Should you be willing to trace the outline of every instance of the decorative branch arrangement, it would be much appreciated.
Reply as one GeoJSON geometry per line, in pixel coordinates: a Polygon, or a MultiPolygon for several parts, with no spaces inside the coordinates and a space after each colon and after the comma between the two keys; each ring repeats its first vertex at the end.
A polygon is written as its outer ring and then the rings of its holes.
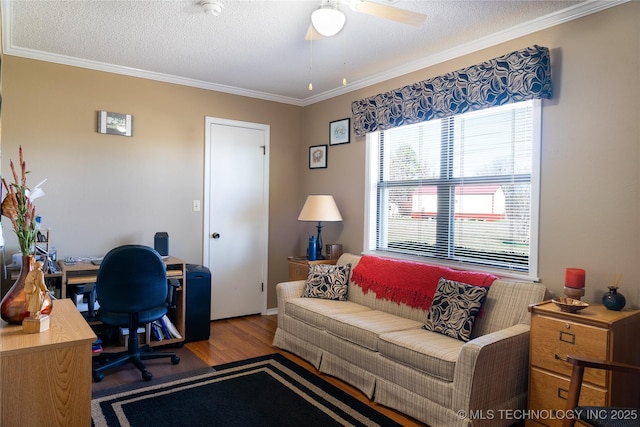
{"type": "Polygon", "coordinates": [[[617,289],[619,286],[620,280],[621,282],[622,275],[621,273],[618,273],[614,274],[613,286],[610,287],[613,288],[617,289]]]}
{"type": "Polygon", "coordinates": [[[19,152],[19,158],[21,173],[19,177],[16,171],[13,161],[10,161],[10,166],[13,176],[14,182],[8,184],[4,178],[2,178],[2,183],[7,192],[2,204],[2,214],[10,219],[19,242],[20,250],[23,255],[29,255],[34,245],[37,233],[36,224],[36,216],[35,207],[32,201],[45,194],[39,187],[45,182],[43,181],[35,187],[33,192],[27,187],[26,178],[27,173],[26,164],[24,160],[22,147],[20,145],[19,152]]]}

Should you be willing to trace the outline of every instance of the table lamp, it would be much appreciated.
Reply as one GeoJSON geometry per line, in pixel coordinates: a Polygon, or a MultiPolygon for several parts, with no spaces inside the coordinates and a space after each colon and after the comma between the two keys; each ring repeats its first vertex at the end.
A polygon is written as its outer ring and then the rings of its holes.
{"type": "Polygon", "coordinates": [[[298,221],[312,221],[317,222],[317,259],[324,259],[322,255],[323,245],[321,235],[322,221],[342,221],[342,217],[332,195],[309,195],[306,200],[304,205],[298,217],[298,221]]]}

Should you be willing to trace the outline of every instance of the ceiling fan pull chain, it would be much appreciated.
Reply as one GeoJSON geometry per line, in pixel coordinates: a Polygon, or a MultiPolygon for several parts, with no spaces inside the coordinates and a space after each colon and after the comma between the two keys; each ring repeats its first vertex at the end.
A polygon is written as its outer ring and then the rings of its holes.
{"type": "Polygon", "coordinates": [[[313,59],[313,52],[312,47],[313,39],[312,39],[308,42],[310,42],[310,46],[309,67],[309,81],[308,90],[311,91],[313,90],[313,83],[312,85],[313,77],[313,68],[312,70],[313,63],[312,65],[313,59]]]}
{"type": "Polygon", "coordinates": [[[347,86],[346,69],[347,54],[346,51],[346,29],[343,29],[343,77],[342,82],[343,86],[347,86]]]}

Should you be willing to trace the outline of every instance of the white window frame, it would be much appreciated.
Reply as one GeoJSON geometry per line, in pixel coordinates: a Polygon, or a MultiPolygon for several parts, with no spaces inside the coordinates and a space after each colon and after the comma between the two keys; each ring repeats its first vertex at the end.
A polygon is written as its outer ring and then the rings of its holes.
{"type": "Polygon", "coordinates": [[[529,252],[529,266],[527,272],[519,272],[487,266],[464,264],[446,260],[385,251],[376,250],[377,193],[379,154],[378,148],[379,132],[368,133],[366,137],[365,194],[364,230],[363,253],[365,254],[412,260],[444,265],[457,268],[490,272],[499,276],[531,281],[538,281],[539,220],[541,160],[541,145],[542,101],[537,99],[532,101],[532,160],[531,171],[531,214],[529,252]]]}

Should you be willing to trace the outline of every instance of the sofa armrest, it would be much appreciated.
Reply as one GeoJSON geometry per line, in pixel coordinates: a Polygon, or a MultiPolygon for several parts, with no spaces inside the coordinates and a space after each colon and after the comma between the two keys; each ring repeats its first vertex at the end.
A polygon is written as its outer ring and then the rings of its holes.
{"type": "Polygon", "coordinates": [[[282,325],[283,320],[284,316],[284,310],[287,299],[292,298],[296,298],[300,297],[303,293],[305,284],[305,280],[296,280],[298,281],[281,282],[276,285],[277,302],[278,310],[278,325],[282,325]]]}
{"type": "Polygon", "coordinates": [[[528,382],[529,340],[529,334],[530,326],[526,324],[518,324],[474,339],[465,344],[462,348],[455,368],[453,390],[453,410],[469,412],[475,410],[500,410],[496,406],[497,402],[506,402],[527,391],[528,382]]]}

